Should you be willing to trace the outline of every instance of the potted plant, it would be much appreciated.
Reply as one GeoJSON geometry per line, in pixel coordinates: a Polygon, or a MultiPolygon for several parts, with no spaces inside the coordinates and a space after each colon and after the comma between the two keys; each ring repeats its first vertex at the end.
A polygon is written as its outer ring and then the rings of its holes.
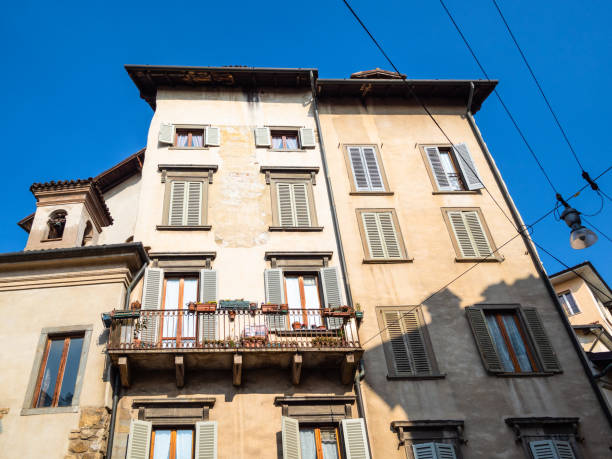
{"type": "Polygon", "coordinates": [[[268,303],[262,303],[261,307],[262,313],[277,313],[280,309],[278,304],[268,303]]]}
{"type": "Polygon", "coordinates": [[[208,301],[210,302],[200,303],[196,303],[195,305],[197,312],[207,313],[211,313],[216,311],[217,304],[216,301],[208,301]]]}
{"type": "Polygon", "coordinates": [[[227,299],[219,301],[219,308],[222,309],[247,310],[250,308],[250,302],[243,299],[232,300],[227,299]]]}
{"type": "Polygon", "coordinates": [[[361,306],[358,302],[355,307],[355,309],[354,313],[357,320],[359,320],[363,319],[363,311],[361,310],[361,306]]]}
{"type": "Polygon", "coordinates": [[[234,310],[232,309],[228,311],[228,315],[229,319],[233,321],[235,319],[236,315],[236,310],[234,310]]]}
{"type": "Polygon", "coordinates": [[[288,308],[289,310],[288,304],[283,304],[279,305],[281,313],[286,314],[288,313],[288,308]]]}
{"type": "Polygon", "coordinates": [[[190,313],[194,313],[196,310],[196,303],[192,302],[189,302],[187,306],[190,313]]]}
{"type": "Polygon", "coordinates": [[[293,322],[292,325],[293,330],[298,330],[302,329],[302,324],[300,322],[296,321],[297,322],[293,322]]]}
{"type": "Polygon", "coordinates": [[[130,304],[131,310],[140,310],[141,308],[141,304],[137,299],[130,304]]]}

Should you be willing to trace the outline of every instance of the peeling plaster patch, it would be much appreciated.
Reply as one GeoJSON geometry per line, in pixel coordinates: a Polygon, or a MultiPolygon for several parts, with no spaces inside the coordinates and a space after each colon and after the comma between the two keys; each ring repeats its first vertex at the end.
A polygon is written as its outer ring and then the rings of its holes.
{"type": "Polygon", "coordinates": [[[261,233],[254,238],[254,241],[255,245],[263,245],[269,242],[269,234],[266,232],[263,233],[261,233]]]}

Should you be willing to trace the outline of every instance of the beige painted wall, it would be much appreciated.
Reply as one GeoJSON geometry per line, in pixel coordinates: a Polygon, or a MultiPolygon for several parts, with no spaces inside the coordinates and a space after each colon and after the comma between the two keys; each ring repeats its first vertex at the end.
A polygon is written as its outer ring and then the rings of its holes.
{"type": "MultiPolygon", "coordinates": [[[[17,290],[0,291],[0,313],[5,319],[0,324],[0,347],[6,351],[2,353],[0,364],[0,408],[9,408],[9,412],[2,420],[2,431],[0,435],[0,457],[49,458],[64,458],[68,451],[68,437],[71,429],[78,429],[79,413],[41,414],[25,416],[20,415],[42,328],[76,325],[93,325],[93,328],[79,405],[99,407],[105,405],[106,385],[104,378],[106,337],[100,318],[102,312],[121,307],[125,293],[125,274],[120,282],[113,274],[109,274],[104,282],[102,275],[95,276],[97,284],[89,284],[84,279],[77,285],[61,287],[36,286],[34,281],[17,290]]],[[[31,272],[32,277],[39,273],[39,280],[44,279],[44,273],[31,272]]]]}
{"type": "Polygon", "coordinates": [[[135,224],[138,213],[138,209],[140,194],[140,175],[137,174],[111,189],[104,194],[104,199],[114,221],[112,225],[105,227],[99,237],[98,244],[111,244],[124,243],[129,237],[134,235],[135,224]]]}
{"type": "MultiPolygon", "coordinates": [[[[408,106],[386,106],[376,100],[356,101],[342,100],[321,102],[321,121],[354,301],[366,312],[359,334],[365,351],[366,378],[364,388],[372,447],[376,458],[404,458],[406,453],[399,449],[397,437],[390,429],[391,421],[439,419],[463,419],[469,444],[462,449],[466,458],[524,458],[504,418],[524,416],[580,416],[586,439],[583,446],[585,457],[605,457],[608,452],[610,430],[554,306],[528,255],[524,244],[514,229],[486,191],[473,194],[431,194],[434,190],[418,145],[449,142],[421,110],[408,106]],[[495,303],[517,303],[538,308],[565,373],[553,377],[503,378],[488,376],[483,367],[463,309],[478,302],[495,303]],[[439,368],[447,376],[440,380],[386,380],[387,370],[375,310],[378,305],[414,305],[422,303],[439,368]],[[455,253],[440,207],[479,207],[505,261],[483,263],[462,275],[473,264],[455,262],[455,253]],[[362,264],[364,255],[355,212],[356,208],[395,208],[408,254],[415,261],[401,264],[362,264]],[[349,174],[340,143],[378,145],[393,196],[350,196],[349,174]],[[428,298],[442,287],[440,294],[428,298]]],[[[463,113],[464,107],[440,109],[432,106],[436,118],[454,143],[466,142],[485,185],[506,214],[510,215],[500,191],[463,113]]]]}

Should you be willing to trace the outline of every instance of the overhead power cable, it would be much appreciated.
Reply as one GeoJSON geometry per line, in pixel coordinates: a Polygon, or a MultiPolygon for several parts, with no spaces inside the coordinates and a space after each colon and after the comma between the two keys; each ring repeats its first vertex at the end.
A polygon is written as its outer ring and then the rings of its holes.
{"type": "Polygon", "coordinates": [[[582,220],[583,220],[591,227],[609,241],[612,242],[612,238],[605,233],[599,229],[582,215],[582,220]]]}

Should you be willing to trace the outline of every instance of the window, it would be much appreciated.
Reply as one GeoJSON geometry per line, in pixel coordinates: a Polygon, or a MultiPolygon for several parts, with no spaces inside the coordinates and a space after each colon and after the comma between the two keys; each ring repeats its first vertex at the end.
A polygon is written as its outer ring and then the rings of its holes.
{"type": "Polygon", "coordinates": [[[529,444],[530,449],[533,459],[575,459],[576,457],[574,453],[570,441],[552,440],[540,440],[538,441],[531,441],[529,444]]]}
{"type": "Polygon", "coordinates": [[[48,336],[32,404],[32,408],[65,407],[72,405],[77,377],[79,371],[84,339],[84,335],[71,335],[67,336],[48,336]]]}
{"type": "Polygon", "coordinates": [[[407,257],[399,229],[396,213],[393,209],[357,209],[358,222],[366,256],[364,262],[391,261],[406,261],[407,257]]]}
{"type": "Polygon", "coordinates": [[[84,246],[91,244],[91,242],[93,238],[93,226],[91,222],[92,221],[87,221],[83,236],[81,245],[84,246]]]}
{"type": "Polygon", "coordinates": [[[289,319],[291,324],[296,323],[300,323],[307,328],[316,328],[322,325],[321,310],[321,298],[319,286],[319,279],[317,273],[303,274],[293,274],[285,273],[284,278],[285,298],[290,310],[289,319]]]}
{"type": "Polygon", "coordinates": [[[412,445],[413,455],[414,459],[456,459],[457,457],[454,446],[449,444],[443,443],[432,442],[430,443],[420,443],[412,445]]]}
{"type": "Polygon", "coordinates": [[[400,448],[403,444],[408,459],[456,459],[460,456],[460,445],[466,443],[464,436],[464,421],[460,420],[432,420],[392,421],[391,426],[392,430],[396,432],[400,443],[400,448]]]}
{"type": "Polygon", "coordinates": [[[66,223],[67,212],[63,210],[57,210],[51,214],[47,223],[48,227],[48,232],[47,239],[51,240],[54,239],[62,239],[66,223]]]}
{"type": "Polygon", "coordinates": [[[193,429],[171,429],[159,428],[153,430],[151,440],[151,448],[150,457],[153,459],[191,459],[195,456],[193,455],[194,447],[194,433],[193,429]]]}
{"type": "Polygon", "coordinates": [[[202,196],[203,182],[193,181],[180,181],[176,180],[171,182],[171,191],[169,213],[168,219],[171,226],[197,226],[201,225],[202,209],[202,196]]]}
{"type": "Polygon", "coordinates": [[[177,125],[162,123],[159,130],[158,139],[159,143],[167,144],[177,149],[202,148],[205,146],[220,146],[220,127],[197,125],[177,125]]]}
{"type": "Polygon", "coordinates": [[[485,367],[490,373],[503,374],[560,373],[561,369],[555,353],[547,336],[538,312],[536,308],[515,306],[491,306],[483,305],[466,308],[466,312],[485,367]]]}
{"type": "Polygon", "coordinates": [[[203,147],[204,129],[178,129],[178,127],[175,131],[175,135],[174,146],[179,147],[203,147]]]}
{"type": "Polygon", "coordinates": [[[571,292],[569,290],[558,295],[558,297],[567,314],[570,316],[578,314],[581,312],[571,292]]]}
{"type": "Polygon", "coordinates": [[[271,145],[272,149],[285,150],[298,150],[298,135],[297,131],[286,131],[273,130],[271,133],[271,145]]]}
{"type": "Polygon", "coordinates": [[[293,128],[289,127],[285,128],[279,127],[257,127],[254,132],[255,136],[255,143],[257,147],[267,147],[273,150],[288,151],[296,151],[302,149],[315,148],[315,139],[314,130],[310,128],[293,128]]]}
{"type": "Polygon", "coordinates": [[[440,192],[449,191],[458,191],[475,190],[484,188],[475,164],[466,144],[462,143],[454,146],[423,146],[422,149],[428,167],[428,171],[436,190],[440,192]]]}
{"type": "Polygon", "coordinates": [[[491,237],[482,217],[480,210],[476,208],[468,208],[464,209],[456,208],[444,208],[443,213],[444,217],[451,234],[453,245],[455,249],[458,261],[476,259],[488,259],[499,262],[500,258],[494,256],[495,248],[491,237]]]}
{"type": "Polygon", "coordinates": [[[421,307],[384,307],[377,307],[379,327],[384,332],[383,347],[387,363],[389,378],[400,377],[442,377],[439,373],[421,307]]]}
{"type": "Polygon", "coordinates": [[[198,278],[195,274],[194,276],[173,276],[165,278],[162,297],[162,309],[168,311],[163,315],[161,336],[162,342],[162,347],[172,348],[177,347],[186,347],[195,345],[196,339],[196,315],[188,313],[187,306],[190,302],[198,302],[198,278]]]}
{"type": "Polygon", "coordinates": [[[307,227],[311,226],[311,219],[310,214],[307,182],[276,182],[276,186],[278,213],[280,226],[287,227],[307,227]]]}
{"type": "Polygon", "coordinates": [[[351,172],[351,190],[353,193],[370,192],[387,192],[388,188],[378,149],[374,146],[354,146],[350,145],[345,147],[345,151],[347,163],[351,172]]]}
{"type": "Polygon", "coordinates": [[[526,457],[533,459],[575,459],[583,456],[579,454],[579,444],[581,437],[579,430],[580,419],[576,417],[555,417],[547,416],[545,417],[506,418],[505,422],[514,432],[517,442],[521,445],[526,457]]]}
{"type": "Polygon", "coordinates": [[[300,443],[302,454],[302,459],[338,459],[341,457],[338,431],[337,427],[331,426],[324,427],[302,426],[300,429],[300,443]]]}

